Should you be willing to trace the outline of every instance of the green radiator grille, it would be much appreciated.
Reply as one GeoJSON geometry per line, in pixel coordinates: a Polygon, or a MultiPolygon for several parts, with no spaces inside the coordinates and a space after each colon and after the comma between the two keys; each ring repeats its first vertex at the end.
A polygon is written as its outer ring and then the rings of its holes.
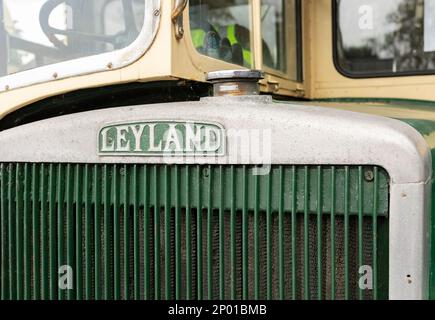
{"type": "Polygon", "coordinates": [[[377,167],[285,166],[272,166],[270,174],[259,176],[254,174],[255,166],[124,165],[27,164],[6,163],[0,165],[1,299],[376,299],[388,297],[388,177],[385,171],[377,167]],[[360,266],[370,266],[373,271],[373,290],[360,290],[360,266]],[[59,287],[60,266],[71,266],[73,290],[64,290],[59,287]]]}

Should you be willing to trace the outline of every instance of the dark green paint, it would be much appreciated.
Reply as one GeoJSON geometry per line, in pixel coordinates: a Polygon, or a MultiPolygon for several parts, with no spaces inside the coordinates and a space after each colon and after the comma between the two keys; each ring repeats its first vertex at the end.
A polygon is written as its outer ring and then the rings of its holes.
{"type": "MultiPolygon", "coordinates": [[[[378,298],[388,297],[388,261],[383,261],[388,254],[388,218],[384,209],[388,206],[388,178],[385,171],[371,167],[289,166],[273,166],[270,174],[265,176],[253,176],[253,166],[78,165],[2,164],[0,168],[2,251],[2,261],[9,261],[10,265],[1,264],[1,296],[5,299],[25,298],[30,299],[134,299],[186,298],[209,299],[273,299],[326,298],[318,284],[323,283],[319,277],[315,282],[307,279],[318,274],[324,262],[321,250],[307,251],[311,231],[306,228],[301,240],[297,240],[296,228],[286,231],[286,216],[296,223],[298,217],[307,220],[316,216],[318,233],[323,229],[323,219],[331,215],[371,219],[379,225],[372,235],[380,240],[373,248],[381,265],[377,266],[378,298]],[[74,290],[66,292],[52,285],[57,281],[57,267],[67,263],[74,266],[74,290]],[[27,215],[15,215],[17,211],[27,212],[32,220],[32,231],[29,235],[33,240],[26,244],[20,227],[27,215]],[[183,232],[180,221],[191,222],[193,217],[206,227],[195,229],[197,241],[192,241],[193,231],[189,222],[183,232]],[[32,259],[34,269],[20,273],[12,272],[20,263],[32,259]],[[375,181],[367,182],[361,178],[365,170],[375,171],[375,181]],[[314,255],[319,267],[315,270],[310,270],[308,254],[314,255]],[[298,246],[305,248],[300,261],[296,259],[296,250],[284,251],[298,246]],[[305,268],[306,279],[297,280],[295,269],[305,268]],[[219,226],[216,230],[210,223],[215,211],[222,213],[216,216],[219,226]],[[249,222],[255,225],[252,245],[248,226],[249,222]],[[259,238],[266,238],[268,243],[260,251],[259,238]],[[214,261],[210,259],[212,250],[220,250],[214,261]],[[193,251],[197,252],[195,266],[190,258],[193,251]],[[150,215],[154,215],[154,230],[150,229],[150,215]],[[229,269],[220,268],[227,256],[229,269]],[[26,283],[29,276],[31,283],[19,288],[15,284],[26,283]],[[182,214],[186,208],[197,215],[182,214]],[[260,270],[260,261],[270,257],[260,270]],[[169,255],[174,256],[174,262],[166,262],[169,255]],[[291,256],[293,263],[287,263],[286,259],[291,256]],[[305,286],[303,297],[298,293],[305,286]],[[295,280],[291,286],[286,279],[295,280]],[[229,229],[221,226],[229,222],[229,229]],[[140,240],[148,245],[141,247],[140,240]],[[260,221],[267,221],[261,228],[260,221]],[[227,236],[223,230],[231,230],[227,236]],[[44,244],[49,250],[41,250],[44,244]],[[175,214],[174,220],[167,218],[175,214]],[[335,208],[345,209],[342,213],[335,208]]],[[[323,239],[315,237],[314,242],[321,244],[323,239]]]]}
{"type": "MultiPolygon", "coordinates": [[[[365,113],[374,113],[364,108],[368,107],[378,106],[383,109],[382,115],[386,117],[394,118],[408,124],[417,130],[426,140],[431,150],[432,159],[435,159],[435,140],[432,136],[435,131],[435,101],[427,101],[403,99],[384,99],[362,98],[338,98],[336,99],[323,99],[309,102],[312,105],[319,101],[324,106],[333,108],[339,106],[341,110],[347,104],[353,105],[352,110],[355,110],[355,104],[358,104],[358,112],[365,113]],[[396,115],[395,110],[400,111],[400,117],[396,115]]],[[[435,204],[435,160],[432,164],[433,173],[432,182],[431,234],[430,241],[431,247],[431,257],[429,295],[430,299],[435,299],[435,204]]],[[[365,193],[363,197],[365,200],[365,193]]]]}

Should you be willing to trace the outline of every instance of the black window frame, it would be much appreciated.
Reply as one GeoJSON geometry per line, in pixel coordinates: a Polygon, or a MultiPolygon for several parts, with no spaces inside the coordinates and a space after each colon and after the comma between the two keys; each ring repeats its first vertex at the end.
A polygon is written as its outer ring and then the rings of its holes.
{"type": "Polygon", "coordinates": [[[304,65],[303,67],[304,60],[303,56],[304,52],[303,44],[304,46],[303,37],[303,17],[302,0],[296,0],[296,47],[297,45],[296,54],[297,63],[296,78],[296,82],[300,83],[304,83],[304,65]]]}
{"type": "Polygon", "coordinates": [[[338,13],[339,8],[337,0],[331,0],[332,4],[332,31],[333,61],[335,69],[342,75],[348,78],[353,79],[364,79],[387,78],[407,77],[414,76],[426,76],[435,75],[435,69],[433,70],[421,71],[423,70],[410,71],[388,72],[384,72],[360,74],[352,73],[346,70],[341,66],[339,62],[338,49],[339,41],[338,43],[339,17],[338,13]]]}

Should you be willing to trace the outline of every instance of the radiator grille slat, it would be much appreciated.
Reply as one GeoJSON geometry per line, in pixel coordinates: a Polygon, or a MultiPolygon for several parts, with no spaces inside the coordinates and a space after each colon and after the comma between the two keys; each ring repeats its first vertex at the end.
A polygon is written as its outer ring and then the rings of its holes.
{"type": "Polygon", "coordinates": [[[112,299],[112,290],[111,275],[113,274],[111,270],[112,268],[111,241],[112,226],[110,217],[111,215],[110,190],[110,182],[111,182],[109,170],[110,170],[108,165],[104,165],[103,170],[103,196],[104,218],[104,255],[104,299],[112,299]]]}
{"type": "Polygon", "coordinates": [[[181,290],[180,295],[185,297],[187,300],[191,300],[194,296],[192,292],[193,292],[193,287],[195,287],[195,282],[193,274],[192,275],[194,262],[192,257],[192,253],[194,250],[192,240],[192,221],[193,217],[191,213],[191,192],[190,187],[191,179],[191,175],[192,169],[188,166],[186,166],[185,169],[186,174],[185,178],[185,182],[180,181],[180,185],[182,188],[179,194],[180,198],[182,198],[184,193],[186,201],[186,205],[181,215],[180,219],[184,219],[185,221],[184,231],[183,230],[183,225],[180,226],[182,234],[184,232],[184,255],[183,254],[183,248],[182,251],[181,264],[184,271],[184,290],[181,290]]]}
{"type": "Polygon", "coordinates": [[[13,299],[16,299],[16,257],[15,253],[16,247],[15,236],[15,228],[16,222],[13,203],[13,191],[14,187],[13,180],[15,168],[11,165],[9,166],[9,170],[8,193],[8,210],[9,232],[9,278],[10,297],[13,299]]]}
{"type": "Polygon", "coordinates": [[[75,225],[75,249],[75,269],[77,275],[75,279],[75,285],[77,293],[76,296],[77,300],[82,300],[84,296],[84,277],[83,275],[85,262],[84,264],[84,228],[83,226],[85,222],[84,218],[83,197],[83,189],[84,187],[82,166],[78,165],[74,165],[74,203],[75,225]]]}
{"type": "MultiPolygon", "coordinates": [[[[209,300],[213,299],[214,295],[213,293],[214,279],[213,266],[214,262],[213,260],[214,256],[213,247],[214,240],[213,227],[214,223],[213,218],[213,210],[211,202],[211,198],[210,196],[207,205],[207,277],[208,281],[207,286],[208,291],[207,296],[209,300]]],[[[212,194],[212,185],[213,179],[211,167],[209,166],[206,170],[205,175],[209,176],[207,187],[208,194],[212,194]]]]}
{"type": "MultiPolygon", "coordinates": [[[[57,248],[57,269],[61,266],[65,265],[64,256],[64,196],[64,192],[63,165],[58,165],[57,184],[57,248]]],[[[33,255],[34,265],[34,274],[35,279],[33,288],[36,292],[38,287],[36,281],[37,261],[38,257],[35,250],[33,255]]],[[[64,291],[57,285],[58,291],[58,299],[64,299],[64,291]]],[[[33,203],[34,217],[36,214],[36,200],[37,199],[33,198],[33,203]]],[[[35,195],[36,188],[32,186],[33,194],[35,195]]],[[[34,225],[34,236],[38,232],[34,225]]],[[[34,248],[37,246],[34,239],[33,244],[34,248]]],[[[39,298],[34,294],[34,300],[39,298]]],[[[34,170],[36,170],[36,164],[33,165],[34,170]]],[[[35,173],[32,178],[36,179],[35,173]]],[[[87,273],[87,274],[91,275],[91,272],[87,273]]],[[[88,252],[92,252],[89,249],[88,252]]],[[[86,221],[90,221],[89,219],[86,221]]]]}
{"type": "Polygon", "coordinates": [[[1,298],[5,300],[26,299],[223,299],[382,299],[388,296],[388,175],[378,167],[357,166],[272,166],[270,174],[253,175],[263,170],[254,166],[150,165],[26,164],[2,163],[0,167],[0,282],[1,298]],[[360,287],[360,266],[371,266],[373,271],[372,291],[360,287]],[[72,270],[72,289],[58,284],[70,284],[67,274],[72,270]]]}
{"type": "MultiPolygon", "coordinates": [[[[32,231],[33,259],[33,272],[32,276],[33,280],[33,285],[32,290],[34,299],[36,300],[40,299],[40,255],[39,248],[40,244],[39,237],[40,232],[39,229],[39,207],[38,209],[39,201],[39,176],[38,171],[40,168],[35,164],[33,164],[32,169],[32,231]]],[[[10,169],[8,173],[4,173],[11,175],[12,163],[9,166],[10,169]]],[[[59,241],[63,238],[63,234],[59,234],[59,241]]],[[[14,259],[9,255],[8,259],[11,261],[14,259]]],[[[8,195],[9,203],[12,195],[8,195]]],[[[59,259],[61,259],[61,255],[59,253],[59,259]]],[[[63,247],[61,251],[63,255],[63,247]]],[[[11,241],[11,238],[8,239],[11,241]]]]}
{"type": "Polygon", "coordinates": [[[309,170],[307,166],[305,166],[304,171],[304,183],[305,191],[304,196],[305,194],[304,201],[304,224],[303,222],[304,230],[304,292],[306,300],[310,299],[311,294],[310,291],[310,237],[309,239],[310,232],[309,227],[310,229],[309,216],[309,205],[310,195],[309,191],[310,186],[309,182],[309,170]]]}
{"type": "Polygon", "coordinates": [[[267,181],[267,197],[266,228],[267,228],[266,232],[267,258],[266,256],[267,262],[267,273],[266,271],[267,279],[267,298],[269,301],[272,297],[272,258],[273,260],[272,251],[272,203],[271,205],[272,199],[272,175],[269,175],[267,181]]]}
{"type": "Polygon", "coordinates": [[[224,300],[225,298],[225,256],[224,252],[225,242],[225,229],[224,225],[225,217],[225,208],[224,210],[225,196],[224,190],[225,186],[224,183],[223,166],[219,166],[219,189],[220,193],[219,206],[219,288],[220,286],[219,295],[219,299],[224,300]]]}
{"type": "Polygon", "coordinates": [[[8,256],[7,252],[8,248],[8,236],[7,232],[8,226],[8,217],[6,213],[7,211],[6,188],[6,173],[5,164],[1,164],[0,167],[1,176],[0,179],[1,186],[0,187],[0,205],[1,215],[0,219],[1,223],[1,256],[0,254],[1,262],[0,260],[1,268],[1,299],[3,300],[10,299],[7,282],[8,274],[8,256]]]}
{"type": "Polygon", "coordinates": [[[373,297],[375,300],[378,299],[378,251],[377,247],[378,239],[378,217],[377,217],[379,198],[378,192],[379,186],[379,171],[376,166],[374,169],[374,184],[373,197],[374,199],[373,204],[372,227],[373,233],[372,237],[373,241],[373,250],[372,254],[373,264],[373,297]]]}
{"type": "MultiPolygon", "coordinates": [[[[23,210],[24,216],[24,267],[24,292],[25,294],[24,299],[29,300],[31,297],[31,290],[32,286],[31,281],[31,268],[32,270],[31,249],[32,248],[31,241],[32,228],[31,219],[31,210],[30,208],[31,204],[30,199],[31,195],[30,192],[31,188],[30,183],[30,165],[25,163],[24,170],[24,206],[23,210]]],[[[0,202],[6,201],[1,195],[0,197],[0,202]]],[[[3,164],[0,169],[3,177],[3,164]]],[[[3,190],[3,186],[1,186],[2,192],[3,190]]],[[[1,212],[4,211],[0,208],[1,212]]]]}
{"type": "Polygon", "coordinates": [[[121,253],[120,242],[120,221],[119,214],[120,210],[119,199],[119,188],[114,187],[119,185],[119,181],[118,166],[114,165],[112,168],[112,190],[110,193],[111,200],[113,205],[112,215],[112,219],[113,229],[112,233],[113,261],[113,274],[111,278],[114,287],[113,290],[113,298],[117,300],[121,299],[121,261],[120,257],[121,253]]]}
{"type": "Polygon", "coordinates": [[[296,203],[297,199],[296,180],[297,182],[296,175],[296,167],[293,167],[292,170],[291,199],[291,234],[291,259],[292,267],[291,271],[292,275],[292,299],[295,300],[297,299],[297,244],[296,246],[297,238],[297,223],[296,225],[297,217],[297,208],[296,203]]]}
{"type": "Polygon", "coordinates": [[[345,299],[348,300],[349,298],[349,276],[348,278],[349,272],[349,167],[345,167],[345,184],[344,207],[344,285],[345,287],[344,291],[345,299]]]}
{"type": "Polygon", "coordinates": [[[279,273],[279,299],[283,300],[285,296],[284,277],[284,218],[284,203],[283,205],[284,197],[284,175],[282,165],[279,168],[279,192],[278,225],[279,232],[278,233],[278,243],[279,267],[278,265],[279,273]]]}
{"type": "MultiPolygon", "coordinates": [[[[17,299],[22,300],[24,297],[23,290],[24,292],[24,284],[23,271],[24,267],[23,256],[23,215],[21,214],[15,214],[16,224],[16,253],[17,261],[16,265],[17,269],[16,275],[17,279],[17,299]]],[[[22,165],[18,164],[16,168],[15,179],[15,192],[16,196],[15,207],[15,213],[23,212],[22,204],[23,206],[23,197],[21,175],[22,165]]]]}
{"type": "Polygon", "coordinates": [[[149,248],[150,240],[150,218],[149,195],[149,171],[148,167],[144,167],[144,174],[142,182],[144,186],[143,197],[144,195],[144,207],[143,211],[144,215],[142,222],[143,234],[143,263],[144,269],[143,276],[144,282],[143,289],[144,295],[144,299],[149,300],[151,296],[150,291],[150,276],[151,272],[150,267],[150,246],[149,248]]]}
{"type": "MultiPolygon", "coordinates": [[[[363,171],[362,167],[359,167],[358,170],[358,265],[362,266],[363,264],[364,266],[363,251],[363,215],[363,171]]],[[[360,287],[358,294],[359,300],[363,300],[364,298],[364,293],[362,289],[360,287]]]]}
{"type": "Polygon", "coordinates": [[[255,204],[254,211],[254,231],[253,229],[254,237],[254,274],[255,282],[254,286],[255,290],[254,299],[258,300],[260,296],[260,255],[259,238],[260,234],[259,233],[260,229],[259,216],[259,208],[258,204],[259,200],[259,179],[257,174],[254,181],[254,200],[255,204]]]}
{"type": "Polygon", "coordinates": [[[331,293],[330,299],[335,301],[336,295],[336,264],[335,266],[336,259],[335,236],[336,213],[335,209],[336,189],[336,169],[333,167],[331,170],[331,183],[330,187],[331,192],[331,196],[333,200],[331,203],[330,234],[330,260],[331,268],[328,270],[330,274],[330,286],[331,290],[330,295],[331,293]]]}
{"type": "Polygon", "coordinates": [[[154,197],[155,195],[154,204],[154,222],[153,220],[154,226],[154,262],[153,260],[154,266],[154,276],[155,274],[154,282],[155,292],[154,299],[159,300],[161,299],[160,284],[160,208],[159,195],[158,190],[159,192],[159,186],[158,175],[159,169],[157,165],[154,168],[154,197]]]}
{"type": "MultiPolygon", "coordinates": [[[[202,227],[202,196],[201,194],[202,188],[198,188],[197,191],[198,195],[197,197],[198,205],[196,211],[197,222],[196,225],[196,236],[195,240],[197,244],[196,255],[197,255],[196,270],[197,286],[196,290],[198,299],[201,300],[203,299],[203,257],[202,252],[203,254],[202,245],[203,238],[202,227]]],[[[197,182],[199,186],[201,183],[201,167],[197,165],[197,171],[196,169],[197,177],[197,182]]]]}
{"type": "MultiPolygon", "coordinates": [[[[91,178],[91,174],[90,165],[85,165],[84,170],[84,191],[83,195],[84,207],[85,222],[84,226],[85,232],[84,240],[85,244],[85,299],[90,300],[93,296],[93,289],[92,282],[93,284],[92,259],[92,227],[91,223],[92,219],[91,203],[91,199],[92,195],[90,185],[91,178]]],[[[121,274],[120,272],[114,276],[119,278],[121,274]]],[[[58,199],[59,202],[59,196],[58,199]]]]}
{"type": "Polygon", "coordinates": [[[321,165],[317,169],[317,229],[317,290],[318,290],[317,294],[318,300],[322,300],[323,296],[323,282],[322,280],[324,272],[323,265],[323,253],[322,248],[323,250],[322,242],[323,244],[322,238],[324,234],[322,233],[323,228],[323,224],[322,195],[322,179],[323,175],[321,165]]]}
{"type": "MultiPolygon", "coordinates": [[[[67,258],[66,261],[66,265],[71,267],[75,266],[75,254],[74,245],[75,243],[74,238],[75,222],[73,210],[73,174],[72,165],[68,163],[66,170],[66,234],[66,254],[67,258]]],[[[75,285],[73,289],[67,290],[67,299],[70,300],[74,299],[77,288],[75,285]]],[[[41,214],[45,216],[44,209],[41,214]]],[[[45,226],[43,224],[43,230],[45,230],[45,226]]],[[[100,225],[97,221],[96,226],[100,225]]],[[[41,196],[41,202],[44,201],[41,196]]],[[[40,188],[44,191],[41,192],[45,192],[43,188],[40,188]]],[[[44,268],[42,267],[44,275],[44,268]]],[[[45,251],[45,246],[43,250],[45,251]]]]}

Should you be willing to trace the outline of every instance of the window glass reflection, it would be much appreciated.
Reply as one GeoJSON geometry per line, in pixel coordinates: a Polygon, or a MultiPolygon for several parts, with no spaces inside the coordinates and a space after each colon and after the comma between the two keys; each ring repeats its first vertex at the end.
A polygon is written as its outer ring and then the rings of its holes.
{"type": "Polygon", "coordinates": [[[250,0],[192,0],[190,3],[190,14],[192,41],[195,47],[200,53],[210,57],[250,68],[252,64],[251,30],[250,7],[250,0]]]}
{"type": "Polygon", "coordinates": [[[337,61],[340,68],[351,75],[373,75],[410,73],[431,71],[435,70],[435,0],[337,0],[338,11],[337,16],[338,20],[337,39],[337,61]]]}
{"type": "Polygon", "coordinates": [[[38,67],[69,60],[112,51],[126,47],[132,43],[138,36],[143,26],[145,9],[144,0],[2,0],[0,4],[0,14],[3,18],[3,22],[0,26],[0,76],[3,76],[38,67]]]}
{"type": "Polygon", "coordinates": [[[285,5],[284,0],[265,0],[261,2],[261,16],[262,28],[263,50],[263,61],[266,66],[274,69],[281,70],[285,72],[286,68],[286,30],[284,21],[285,17],[285,10],[284,12],[285,5]]]}

